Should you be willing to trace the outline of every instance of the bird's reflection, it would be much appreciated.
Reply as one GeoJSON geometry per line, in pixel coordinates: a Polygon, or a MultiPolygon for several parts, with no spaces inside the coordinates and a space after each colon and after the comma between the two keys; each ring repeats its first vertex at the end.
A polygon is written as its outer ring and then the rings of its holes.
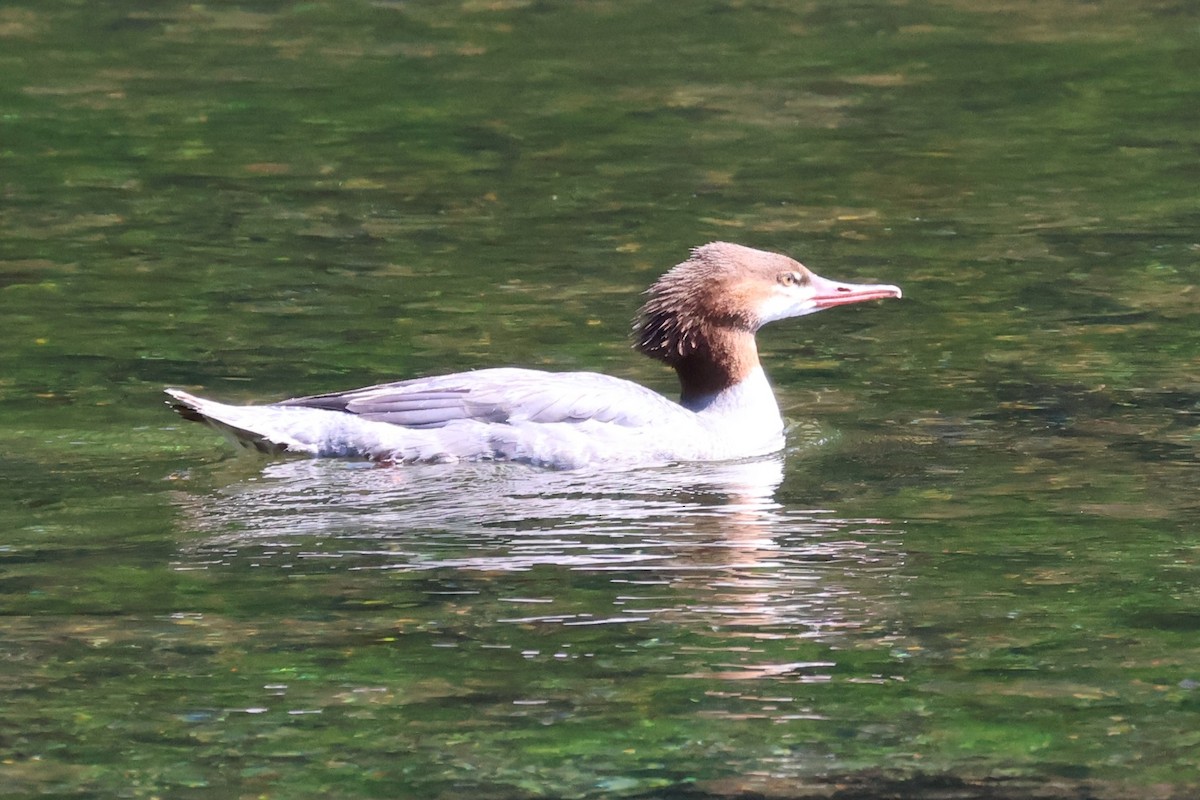
{"type": "Polygon", "coordinates": [[[217,570],[249,561],[260,567],[312,564],[345,571],[433,571],[494,575],[543,568],[591,572],[617,587],[613,603],[623,619],[650,617],[725,626],[757,636],[816,634],[867,625],[878,612],[879,587],[863,586],[886,579],[903,560],[891,527],[881,520],[845,520],[826,510],[784,508],[774,497],[783,477],[782,456],[747,461],[610,472],[556,472],[503,464],[452,465],[388,468],[320,460],[282,461],[207,494],[178,493],[190,533],[177,568],[217,570]]]}
{"type": "MultiPolygon", "coordinates": [[[[624,471],[549,471],[508,464],[437,465],[391,468],[323,460],[300,460],[269,463],[261,473],[218,489],[211,496],[179,496],[195,526],[210,535],[198,546],[200,550],[253,547],[265,542],[332,543],[345,552],[366,553],[369,542],[385,543],[394,557],[393,546],[429,539],[445,542],[457,539],[467,551],[479,550],[485,543],[507,541],[506,552],[452,564],[494,570],[527,568],[538,561],[529,548],[549,550],[568,545],[568,533],[581,548],[565,562],[559,552],[552,563],[574,566],[611,561],[633,541],[643,546],[683,529],[721,535],[751,547],[770,546],[769,529],[779,506],[772,497],[782,478],[782,459],[773,459],[624,471]],[[584,548],[582,537],[595,541],[584,548]]],[[[451,565],[442,559],[416,554],[415,562],[389,564],[395,568],[428,568],[451,565]]]]}

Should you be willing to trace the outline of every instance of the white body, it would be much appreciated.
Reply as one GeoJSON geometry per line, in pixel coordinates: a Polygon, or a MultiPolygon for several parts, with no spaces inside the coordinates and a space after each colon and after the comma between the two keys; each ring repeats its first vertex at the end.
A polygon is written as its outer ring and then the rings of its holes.
{"type": "MultiPolygon", "coordinates": [[[[178,402],[200,413],[207,423],[241,445],[272,453],[289,452],[316,456],[361,458],[398,463],[499,460],[568,469],[596,463],[639,464],[736,459],[773,453],[783,447],[783,423],[773,393],[761,368],[736,386],[714,397],[704,410],[696,413],[637,384],[597,373],[551,373],[517,368],[498,368],[406,382],[413,393],[447,385],[467,386],[472,401],[506,409],[506,422],[457,418],[437,427],[406,427],[339,411],[283,405],[239,406],[213,402],[173,388],[166,391],[178,402]],[[558,398],[551,407],[545,403],[548,393],[558,398]]],[[[378,391],[396,394],[395,385],[386,385],[378,391]]]]}

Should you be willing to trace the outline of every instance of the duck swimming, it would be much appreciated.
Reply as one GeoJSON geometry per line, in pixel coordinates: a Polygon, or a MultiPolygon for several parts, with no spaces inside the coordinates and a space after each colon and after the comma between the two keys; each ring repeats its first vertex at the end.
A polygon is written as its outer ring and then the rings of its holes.
{"type": "Polygon", "coordinates": [[[755,333],[767,323],[853,303],[903,296],[898,286],[841,283],[822,278],[788,256],[717,241],[700,247],[651,286],[633,327],[635,349],[674,368],[682,386],[678,403],[630,381],[592,372],[555,373],[523,368],[493,368],[375,385],[348,391],[295,398],[264,405],[234,406],[200,398],[179,389],[166,389],[171,407],[185,419],[205,423],[245,447],[268,453],[297,453],[323,457],[363,458],[392,464],[491,460],[512,461],[565,470],[598,464],[646,465],[685,461],[715,461],[759,456],[777,451],[784,445],[784,425],[775,397],[759,361],[755,333]]]}

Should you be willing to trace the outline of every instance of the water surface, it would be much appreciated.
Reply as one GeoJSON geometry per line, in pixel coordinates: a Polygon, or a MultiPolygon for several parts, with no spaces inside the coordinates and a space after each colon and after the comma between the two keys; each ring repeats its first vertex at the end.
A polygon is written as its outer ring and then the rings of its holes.
{"type": "Polygon", "coordinates": [[[1200,600],[1197,485],[1200,340],[1197,329],[1200,17],[1188,2],[645,3],[16,3],[0,8],[0,412],[0,781],[9,796],[225,798],[826,796],[838,786],[866,796],[1194,797],[1200,780],[1200,600]],[[674,378],[628,350],[627,329],[641,290],[694,246],[718,238],[790,253],[829,278],[902,284],[905,300],[835,311],[766,329],[759,344],[791,428],[786,452],[760,461],[620,473],[553,473],[503,465],[384,469],[361,464],[247,459],[161,406],[160,387],[180,384],[223,399],[260,401],[442,371],[504,364],[611,372],[671,393],[674,378]]]}

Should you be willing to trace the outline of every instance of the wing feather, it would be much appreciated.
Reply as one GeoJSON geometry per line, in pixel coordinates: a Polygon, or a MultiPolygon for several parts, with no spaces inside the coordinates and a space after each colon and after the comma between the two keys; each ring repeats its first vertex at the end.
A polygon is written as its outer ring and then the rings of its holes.
{"type": "Polygon", "coordinates": [[[596,373],[556,373],[514,368],[497,368],[382,384],[350,391],[285,400],[277,405],[317,408],[340,411],[368,419],[413,428],[438,428],[460,420],[493,423],[545,423],[594,421],[625,426],[649,425],[667,415],[680,413],[679,405],[635,383],[596,373]]]}

